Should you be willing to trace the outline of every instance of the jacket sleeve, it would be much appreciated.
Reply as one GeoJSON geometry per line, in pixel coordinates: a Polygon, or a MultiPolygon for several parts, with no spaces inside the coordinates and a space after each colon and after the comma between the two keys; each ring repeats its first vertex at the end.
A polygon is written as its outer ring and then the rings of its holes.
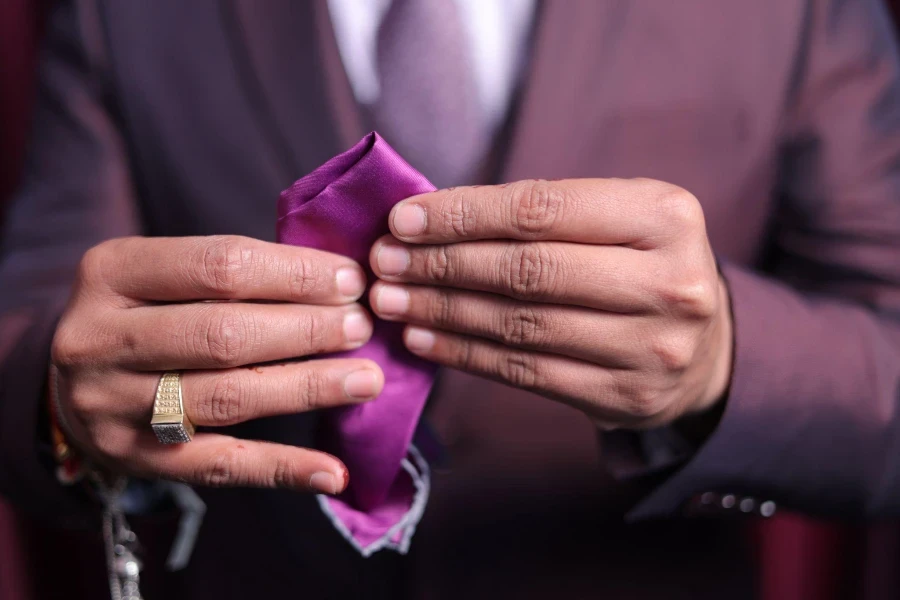
{"type": "Polygon", "coordinates": [[[40,413],[46,386],[51,342],[57,320],[65,305],[80,257],[88,248],[107,238],[133,234],[139,230],[134,192],[128,167],[126,149],[105,102],[112,96],[101,45],[100,22],[89,3],[59,2],[51,16],[41,63],[36,104],[23,182],[10,207],[0,242],[0,492],[22,508],[64,520],[78,520],[85,511],[75,494],[67,493],[56,482],[52,467],[41,460],[38,444],[41,434],[40,413]]]}
{"type": "Polygon", "coordinates": [[[773,248],[764,273],[725,263],[723,269],[733,304],[735,346],[732,382],[724,413],[715,432],[676,473],[654,489],[632,512],[634,519],[674,512],[690,497],[707,491],[750,495],[806,511],[851,516],[880,516],[900,513],[900,66],[890,18],[879,0],[810,0],[786,117],[779,211],[773,224],[773,248]]]}

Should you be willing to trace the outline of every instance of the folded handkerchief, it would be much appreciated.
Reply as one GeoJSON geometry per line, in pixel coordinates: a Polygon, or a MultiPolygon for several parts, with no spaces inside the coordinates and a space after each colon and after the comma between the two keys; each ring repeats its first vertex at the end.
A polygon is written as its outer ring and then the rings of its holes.
{"type": "MultiPolygon", "coordinates": [[[[320,505],[338,529],[365,557],[384,547],[405,552],[426,504],[429,488],[428,466],[411,442],[434,377],[436,367],[406,351],[402,341],[403,324],[376,320],[372,340],[362,347],[339,356],[367,358],[376,361],[384,371],[385,385],[380,397],[366,404],[332,410],[324,414],[322,436],[326,448],[344,461],[350,472],[350,486],[338,497],[319,496],[320,505]]],[[[436,189],[426,178],[405,162],[377,133],[370,133],[352,148],[340,154],[282,192],[278,205],[277,240],[282,243],[311,247],[349,256],[367,268],[370,249],[379,237],[389,232],[388,219],[391,208],[402,199],[436,189]]]]}

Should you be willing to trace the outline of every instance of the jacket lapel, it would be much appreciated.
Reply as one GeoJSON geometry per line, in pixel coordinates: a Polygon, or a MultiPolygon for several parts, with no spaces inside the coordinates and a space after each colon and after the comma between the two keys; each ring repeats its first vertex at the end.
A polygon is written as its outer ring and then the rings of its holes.
{"type": "Polygon", "coordinates": [[[362,110],[355,98],[341,58],[326,0],[314,0],[315,14],[319,36],[318,41],[323,71],[326,78],[327,94],[342,151],[350,147],[361,139],[369,130],[362,110]]]}
{"type": "Polygon", "coordinates": [[[342,66],[327,9],[326,0],[299,2],[292,0],[231,0],[230,10],[225,10],[226,25],[232,33],[235,64],[258,113],[259,120],[278,149],[290,178],[302,176],[357,141],[362,134],[358,110],[342,66]]]}
{"type": "MultiPolygon", "coordinates": [[[[292,0],[230,0],[230,10],[225,10],[233,41],[235,62],[259,113],[260,122],[279,151],[290,177],[298,178],[356,142],[366,132],[364,116],[356,102],[343,67],[328,12],[327,0],[300,2],[292,0]]],[[[540,2],[530,59],[516,109],[494,152],[500,160],[500,179],[506,181],[530,177],[553,177],[571,163],[572,142],[580,138],[577,132],[586,125],[584,117],[594,112],[591,107],[603,99],[593,90],[588,91],[578,84],[579,74],[586,72],[584,61],[602,61],[606,25],[620,21],[617,13],[625,3],[584,1],[576,12],[560,2],[540,2]]]]}

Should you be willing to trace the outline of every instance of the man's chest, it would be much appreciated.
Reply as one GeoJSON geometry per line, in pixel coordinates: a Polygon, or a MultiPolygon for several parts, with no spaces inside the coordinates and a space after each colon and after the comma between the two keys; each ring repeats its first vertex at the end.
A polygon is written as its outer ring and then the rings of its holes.
{"type": "MultiPolygon", "coordinates": [[[[525,74],[497,152],[496,182],[528,178],[611,177],[649,177],[673,182],[693,192],[704,206],[710,237],[718,252],[745,263],[755,259],[771,214],[778,167],[778,124],[791,64],[790,9],[782,6],[778,27],[764,28],[767,8],[747,9],[747,15],[725,14],[710,0],[696,0],[678,9],[621,2],[544,3],[539,10],[525,74]]],[[[279,191],[354,140],[353,97],[321,12],[278,1],[260,15],[235,2],[229,11],[204,3],[154,8],[142,28],[140,15],[118,13],[110,44],[119,66],[114,73],[123,97],[122,115],[128,133],[150,234],[241,233],[270,240],[274,234],[274,205],[279,191]],[[166,20],[180,21],[163,37],[158,30],[166,20]]]]}

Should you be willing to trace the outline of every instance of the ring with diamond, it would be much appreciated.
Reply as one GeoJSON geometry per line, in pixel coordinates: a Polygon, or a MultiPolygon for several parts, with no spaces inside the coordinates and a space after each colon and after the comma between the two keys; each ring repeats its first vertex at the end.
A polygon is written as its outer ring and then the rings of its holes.
{"type": "Polygon", "coordinates": [[[184,411],[181,378],[181,372],[167,372],[161,376],[156,393],[151,421],[151,425],[160,443],[165,444],[174,444],[191,442],[195,428],[184,411]]]}

